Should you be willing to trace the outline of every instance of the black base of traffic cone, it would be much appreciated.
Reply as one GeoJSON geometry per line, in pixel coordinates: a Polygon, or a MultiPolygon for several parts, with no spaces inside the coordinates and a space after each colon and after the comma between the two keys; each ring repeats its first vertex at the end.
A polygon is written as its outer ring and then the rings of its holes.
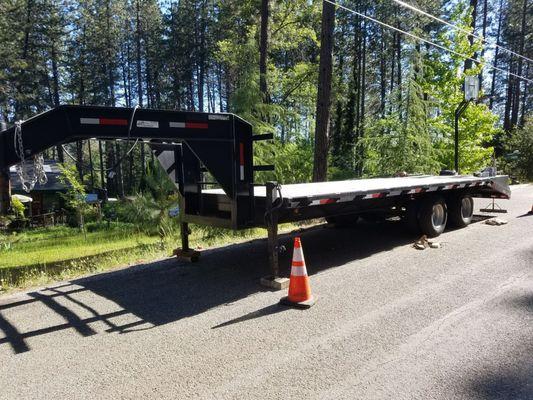
{"type": "Polygon", "coordinates": [[[289,300],[287,295],[287,297],[283,297],[280,301],[280,304],[302,309],[307,309],[313,306],[316,302],[316,298],[313,296],[309,299],[305,301],[301,302],[293,302],[289,300]]]}

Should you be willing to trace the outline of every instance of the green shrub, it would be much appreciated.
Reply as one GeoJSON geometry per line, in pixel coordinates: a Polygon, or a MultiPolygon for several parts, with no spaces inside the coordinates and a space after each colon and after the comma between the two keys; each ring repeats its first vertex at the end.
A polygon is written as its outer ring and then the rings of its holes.
{"type": "Polygon", "coordinates": [[[23,203],[16,197],[12,196],[11,199],[11,209],[16,219],[17,218],[23,219],[25,216],[25,207],[23,203]]]}
{"type": "Polygon", "coordinates": [[[533,181],[533,117],[529,117],[526,121],[524,125],[521,129],[516,129],[509,134],[504,140],[504,148],[506,152],[504,156],[504,170],[510,175],[515,176],[522,180],[533,181]]]}

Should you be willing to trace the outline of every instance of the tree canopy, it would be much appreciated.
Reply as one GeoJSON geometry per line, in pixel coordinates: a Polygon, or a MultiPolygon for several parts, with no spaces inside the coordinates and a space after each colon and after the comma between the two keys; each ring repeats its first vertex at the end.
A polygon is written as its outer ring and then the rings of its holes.
{"type": "MultiPolygon", "coordinates": [[[[275,144],[259,144],[255,157],[278,166],[276,173],[259,172],[258,180],[274,177],[282,182],[312,180],[316,120],[321,42],[322,0],[275,1],[271,0],[3,0],[0,4],[0,120],[12,123],[60,104],[140,105],[144,107],[212,112],[230,111],[250,121],[257,133],[274,132],[275,144]]],[[[462,85],[465,75],[480,76],[482,101],[469,106],[460,121],[460,172],[472,172],[490,163],[495,150],[498,157],[508,150],[504,143],[511,132],[522,132],[531,113],[532,85],[507,73],[466,63],[464,58],[406,36],[336,6],[332,48],[331,104],[325,146],[329,178],[388,175],[396,172],[431,173],[453,166],[453,113],[463,98],[462,85]]],[[[533,58],[533,10],[526,0],[433,0],[421,3],[424,10],[526,57],[533,58]]],[[[531,62],[491,45],[485,48],[480,40],[403,7],[391,0],[363,1],[344,0],[337,2],[347,7],[514,74],[524,76],[531,75],[531,62]]],[[[142,144],[132,151],[112,177],[101,171],[114,164],[130,146],[122,143],[79,142],[67,148],[76,156],[79,175],[84,180],[90,168],[89,186],[107,188],[111,194],[125,195],[142,187],[149,153],[142,144]]],[[[48,158],[63,159],[62,148],[49,150],[48,158]]]]}

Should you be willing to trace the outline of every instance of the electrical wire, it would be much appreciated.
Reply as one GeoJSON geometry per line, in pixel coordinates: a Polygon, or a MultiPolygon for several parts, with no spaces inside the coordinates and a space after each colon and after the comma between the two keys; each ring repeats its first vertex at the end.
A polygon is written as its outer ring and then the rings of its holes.
{"type": "Polygon", "coordinates": [[[474,37],[478,39],[487,44],[489,44],[499,48],[502,50],[525,60],[528,62],[533,62],[533,59],[531,59],[504,47],[496,43],[491,42],[487,40],[483,37],[451,23],[445,20],[431,14],[403,1],[399,0],[391,0],[402,6],[420,14],[428,17],[436,21],[446,25],[458,31],[465,33],[474,37]]]}
{"type": "Polygon", "coordinates": [[[345,10],[359,16],[398,32],[410,37],[428,44],[446,51],[461,57],[466,60],[470,60],[482,66],[502,72],[523,80],[530,83],[533,83],[533,80],[502,69],[491,64],[487,64],[451,49],[415,35],[409,32],[405,31],[376,19],[367,15],[360,13],[354,10],[330,0],[323,0],[324,2],[329,3],[337,7],[345,10]]]}

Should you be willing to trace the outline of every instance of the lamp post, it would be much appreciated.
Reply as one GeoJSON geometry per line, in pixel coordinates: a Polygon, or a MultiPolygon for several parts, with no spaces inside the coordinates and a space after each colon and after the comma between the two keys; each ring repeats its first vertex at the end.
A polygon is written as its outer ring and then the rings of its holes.
{"type": "Polygon", "coordinates": [[[470,101],[471,100],[465,100],[463,99],[455,111],[454,128],[455,128],[454,143],[454,168],[457,174],[459,174],[459,119],[466,109],[470,101]]]}

